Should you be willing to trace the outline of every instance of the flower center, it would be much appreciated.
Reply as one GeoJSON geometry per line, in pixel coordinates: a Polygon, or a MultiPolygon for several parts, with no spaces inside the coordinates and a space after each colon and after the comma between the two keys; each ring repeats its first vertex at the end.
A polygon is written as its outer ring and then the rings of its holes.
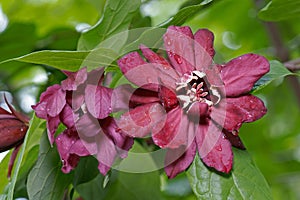
{"type": "Polygon", "coordinates": [[[220,96],[217,90],[209,86],[209,83],[207,83],[206,78],[206,74],[202,72],[198,71],[191,71],[193,72],[184,74],[176,84],[176,87],[177,97],[182,104],[183,109],[184,108],[188,108],[195,102],[197,102],[206,103],[209,107],[218,103],[220,99],[220,96]],[[216,97],[216,101],[212,101],[212,95],[216,97]]]}

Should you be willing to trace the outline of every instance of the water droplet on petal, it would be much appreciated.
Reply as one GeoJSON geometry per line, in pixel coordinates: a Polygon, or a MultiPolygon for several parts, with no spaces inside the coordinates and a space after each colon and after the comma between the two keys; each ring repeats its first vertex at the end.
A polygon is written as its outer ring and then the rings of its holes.
{"type": "Polygon", "coordinates": [[[218,151],[222,151],[222,149],[221,145],[219,145],[214,148],[218,151]]]}
{"type": "Polygon", "coordinates": [[[149,77],[148,76],[147,81],[148,83],[152,83],[152,79],[149,77]]]}
{"type": "Polygon", "coordinates": [[[175,53],[174,58],[178,64],[182,64],[182,60],[181,57],[176,54],[175,53]]]}

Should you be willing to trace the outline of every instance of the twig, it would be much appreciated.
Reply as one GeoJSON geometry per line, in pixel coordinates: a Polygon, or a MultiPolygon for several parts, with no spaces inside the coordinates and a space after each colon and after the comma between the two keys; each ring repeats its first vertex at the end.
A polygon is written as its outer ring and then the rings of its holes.
{"type": "Polygon", "coordinates": [[[292,60],[284,63],[285,67],[291,71],[294,72],[300,70],[300,58],[294,60],[292,60]]]}
{"type": "MultiPolygon", "coordinates": [[[[288,62],[290,55],[290,54],[283,41],[278,27],[277,28],[277,24],[273,22],[263,22],[266,29],[267,30],[272,43],[275,49],[275,56],[282,62],[288,62]]],[[[298,77],[292,76],[288,77],[287,78],[288,83],[289,82],[297,100],[299,106],[300,108],[300,84],[297,78],[298,77]]],[[[261,3],[261,0],[255,0],[256,5],[258,8],[261,3]]]]}

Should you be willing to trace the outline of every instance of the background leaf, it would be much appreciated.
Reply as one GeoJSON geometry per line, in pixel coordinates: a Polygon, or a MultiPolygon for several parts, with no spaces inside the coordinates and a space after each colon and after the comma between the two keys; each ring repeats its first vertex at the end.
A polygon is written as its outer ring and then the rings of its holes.
{"type": "Polygon", "coordinates": [[[101,42],[108,38],[110,36],[123,31],[127,30],[134,14],[138,9],[140,4],[140,0],[123,1],[115,0],[107,0],[105,6],[103,15],[96,25],[86,32],[83,33],[79,40],[78,45],[78,50],[90,50],[94,48],[101,42]]]}
{"type": "Polygon", "coordinates": [[[300,1],[296,0],[273,0],[267,4],[264,8],[260,10],[259,15],[260,18],[264,20],[270,21],[274,21],[285,20],[293,18],[299,18],[300,16],[300,1]]]}
{"type": "Polygon", "coordinates": [[[249,155],[247,151],[239,150],[233,148],[234,156],[234,164],[232,172],[229,174],[224,174],[218,173],[206,167],[201,160],[198,155],[196,157],[194,161],[187,172],[188,177],[192,188],[194,192],[198,199],[237,199],[241,200],[258,199],[262,199],[267,200],[272,198],[270,189],[266,181],[263,176],[259,170],[255,165],[249,155]]]}
{"type": "Polygon", "coordinates": [[[294,74],[291,72],[281,63],[279,61],[273,60],[274,61],[270,61],[270,71],[259,80],[256,82],[253,88],[252,92],[256,92],[260,90],[265,87],[273,81],[284,77],[290,75],[294,74]]]}
{"type": "Polygon", "coordinates": [[[173,25],[179,26],[186,22],[189,18],[191,18],[201,10],[204,6],[205,5],[207,5],[213,2],[214,1],[205,1],[199,2],[198,0],[198,4],[193,5],[185,7],[184,7],[177,12],[176,15],[175,15],[166,21],[159,25],[159,27],[163,27],[167,28],[168,26],[173,25]]]}
{"type": "Polygon", "coordinates": [[[42,139],[41,137],[40,151],[38,160],[36,164],[29,174],[28,178],[27,187],[29,199],[38,200],[42,199],[45,200],[52,200],[63,199],[64,194],[65,190],[71,182],[72,178],[72,174],[63,174],[61,170],[61,162],[56,148],[51,148],[48,139],[47,134],[43,134],[42,139]]]}
{"type": "Polygon", "coordinates": [[[29,63],[40,64],[50,66],[57,69],[71,71],[77,71],[82,67],[87,66],[89,70],[103,66],[107,66],[111,64],[118,56],[113,50],[102,48],[98,48],[91,51],[55,51],[47,50],[35,52],[28,54],[24,56],[12,59],[5,61],[6,62],[13,61],[17,61],[29,63]]]}

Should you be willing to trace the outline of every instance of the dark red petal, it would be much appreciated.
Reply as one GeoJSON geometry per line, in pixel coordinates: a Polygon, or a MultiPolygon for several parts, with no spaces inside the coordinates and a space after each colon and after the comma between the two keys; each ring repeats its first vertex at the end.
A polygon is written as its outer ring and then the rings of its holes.
{"type": "Polygon", "coordinates": [[[117,123],[120,129],[126,134],[132,137],[143,137],[150,133],[153,127],[153,126],[157,126],[157,122],[163,120],[165,115],[165,114],[164,110],[160,104],[156,103],[150,103],[152,104],[147,104],[140,106],[137,107],[123,114],[120,119],[117,120],[117,123]]]}
{"type": "Polygon", "coordinates": [[[231,145],[237,148],[244,150],[246,149],[243,143],[237,134],[238,133],[234,134],[231,132],[227,131],[223,129],[223,132],[226,139],[230,141],[231,145]]]}
{"type": "Polygon", "coordinates": [[[118,87],[113,90],[111,103],[112,101],[112,108],[113,112],[116,112],[124,110],[128,110],[129,108],[133,108],[140,105],[150,103],[159,102],[159,100],[157,92],[140,88],[134,88],[130,85],[129,84],[125,84],[118,87]]]}
{"type": "Polygon", "coordinates": [[[60,114],[59,117],[60,115],[60,121],[68,128],[69,128],[73,127],[79,116],[73,112],[72,108],[67,104],[66,104],[64,108],[60,114]]]}
{"type": "Polygon", "coordinates": [[[195,34],[194,36],[195,40],[194,47],[195,51],[195,55],[196,67],[199,71],[206,72],[206,69],[211,65],[213,60],[212,60],[215,54],[214,47],[213,49],[214,36],[212,32],[206,29],[199,29],[195,34]]]}
{"type": "Polygon", "coordinates": [[[32,109],[33,109],[37,117],[44,119],[47,119],[47,115],[48,117],[47,113],[46,108],[47,110],[47,102],[45,101],[41,102],[40,102],[35,105],[32,105],[32,109]]]}
{"type": "Polygon", "coordinates": [[[97,154],[96,156],[99,163],[98,168],[101,174],[106,175],[113,163],[117,154],[117,149],[116,151],[115,145],[111,139],[101,131],[100,133],[96,135],[95,140],[95,141],[97,145],[97,154]]]}
{"type": "Polygon", "coordinates": [[[65,71],[64,73],[69,77],[61,82],[61,86],[63,90],[76,90],[78,86],[82,84],[86,81],[87,77],[87,70],[86,67],[83,68],[76,72],[69,72],[65,71]]]}
{"type": "Polygon", "coordinates": [[[200,124],[198,130],[198,134],[196,134],[196,141],[199,155],[207,166],[215,168],[218,171],[228,173],[231,171],[232,167],[233,155],[230,142],[224,137],[222,131],[213,123],[209,120],[208,124],[200,124]]]}
{"type": "Polygon", "coordinates": [[[123,158],[127,157],[127,154],[129,150],[132,146],[134,141],[133,142],[133,138],[131,138],[124,134],[121,130],[117,125],[115,121],[112,117],[108,117],[106,118],[100,121],[100,122],[103,132],[114,142],[116,150],[117,150],[118,154],[121,158],[123,158]]]}
{"type": "Polygon", "coordinates": [[[144,45],[140,45],[140,48],[142,52],[145,57],[149,62],[158,64],[162,65],[163,68],[172,68],[172,67],[168,61],[164,58],[160,56],[145,46],[144,45]]]}
{"type": "Polygon", "coordinates": [[[168,149],[166,155],[165,162],[166,168],[165,166],[165,171],[167,175],[169,178],[173,178],[178,174],[182,172],[188,168],[193,161],[196,154],[196,146],[195,142],[191,142],[193,143],[186,149],[186,147],[181,147],[177,149],[168,149]]]}
{"type": "Polygon", "coordinates": [[[172,65],[176,70],[177,71],[182,74],[192,71],[195,69],[195,61],[193,43],[194,43],[193,36],[191,29],[187,26],[180,27],[176,26],[170,26],[164,36],[164,45],[168,53],[168,56],[170,61],[172,65]]]}
{"type": "MultiPolygon", "coordinates": [[[[152,136],[152,138],[155,144],[162,148],[166,148],[169,147],[172,142],[174,142],[174,138],[175,138],[177,134],[181,134],[179,131],[181,126],[185,125],[187,128],[187,123],[189,123],[185,120],[182,120],[183,116],[183,112],[181,108],[179,106],[167,113],[167,116],[165,121],[158,122],[162,125],[157,126],[153,131],[152,136]],[[160,127],[164,127],[161,130],[160,127]]],[[[181,140],[178,144],[174,144],[171,146],[176,145],[172,148],[176,148],[186,143],[184,139],[182,142],[181,140]]]]}
{"type": "Polygon", "coordinates": [[[158,93],[159,94],[159,98],[162,104],[167,112],[178,106],[179,103],[176,95],[173,90],[170,90],[170,89],[160,85],[158,93]]]}
{"type": "Polygon", "coordinates": [[[87,156],[90,155],[90,154],[85,147],[75,131],[72,129],[66,129],[62,134],[58,135],[55,141],[60,156],[63,163],[62,171],[65,173],[69,173],[71,170],[77,166],[79,159],[79,157],[83,156],[87,156]]]}
{"type": "Polygon", "coordinates": [[[241,56],[232,60],[226,64],[222,67],[221,72],[222,79],[225,85],[226,93],[226,97],[233,97],[238,96],[242,94],[248,93],[252,88],[255,82],[256,82],[265,74],[269,71],[269,63],[267,59],[261,56],[254,54],[247,54],[242,56],[241,56]]]}
{"type": "Polygon", "coordinates": [[[152,134],[152,138],[155,144],[156,144],[162,148],[177,148],[182,145],[189,145],[190,142],[194,139],[195,133],[195,123],[191,122],[188,117],[188,116],[182,113],[184,112],[178,105],[178,107],[174,109],[167,113],[167,117],[166,120],[162,120],[158,122],[158,123],[153,130],[152,134]]]}
{"type": "Polygon", "coordinates": [[[98,119],[94,118],[94,117],[87,113],[83,115],[78,119],[78,120],[75,125],[76,129],[78,133],[81,138],[93,137],[97,135],[101,130],[101,128],[98,119]]]}
{"type": "Polygon", "coordinates": [[[118,63],[122,71],[127,79],[136,85],[145,89],[154,90],[152,91],[157,91],[158,85],[163,85],[174,90],[176,86],[175,83],[178,78],[177,72],[172,68],[167,68],[163,65],[155,63],[146,63],[137,52],[133,52],[128,54],[119,60],[118,63]]]}
{"type": "Polygon", "coordinates": [[[12,115],[13,115],[21,121],[25,123],[29,123],[30,118],[24,114],[20,112],[17,112],[13,107],[8,101],[5,95],[4,94],[4,99],[6,103],[6,104],[9,108],[10,112],[11,110],[12,115]]]}
{"type": "Polygon", "coordinates": [[[28,128],[29,127],[23,123],[25,122],[23,122],[18,119],[14,118],[15,119],[0,119],[0,152],[3,152],[12,148],[21,143],[22,143],[28,128]]]}
{"type": "Polygon", "coordinates": [[[15,162],[15,160],[20,149],[22,144],[20,144],[16,146],[12,152],[11,156],[10,157],[8,169],[7,176],[9,178],[11,177],[11,173],[15,162]]]}
{"type": "Polygon", "coordinates": [[[89,85],[87,85],[85,91],[85,102],[88,110],[94,118],[102,119],[106,117],[112,112],[111,99],[112,94],[113,90],[112,89],[101,86],[89,85]]]}
{"type": "Polygon", "coordinates": [[[187,113],[192,120],[198,122],[199,122],[199,121],[201,117],[205,117],[209,115],[209,106],[205,103],[198,102],[194,102],[190,107],[187,112],[187,113]]]}
{"type": "Polygon", "coordinates": [[[1,107],[0,108],[0,115],[4,114],[11,115],[13,114],[9,112],[1,107]]]}
{"type": "Polygon", "coordinates": [[[66,94],[67,103],[70,107],[71,105],[72,110],[76,111],[79,110],[84,103],[84,95],[85,97],[84,93],[85,87],[84,88],[80,86],[79,86],[77,90],[75,91],[67,91],[66,94]]]}
{"type": "Polygon", "coordinates": [[[54,143],[54,136],[58,127],[60,123],[60,121],[59,116],[54,117],[50,117],[50,115],[47,120],[47,132],[49,141],[51,145],[54,143]]]}
{"type": "MultiPolygon", "coordinates": [[[[127,72],[132,70],[133,69],[142,65],[146,64],[146,63],[143,59],[139,54],[138,52],[132,52],[128,54],[122,57],[122,58],[118,60],[118,65],[119,65],[122,72],[126,75],[127,72]]],[[[129,80],[131,81],[130,78],[129,80]]]]}
{"type": "Polygon", "coordinates": [[[252,95],[246,95],[241,97],[233,98],[226,98],[226,105],[220,106],[218,107],[214,107],[212,111],[212,116],[213,120],[214,120],[225,129],[230,132],[237,132],[241,126],[243,122],[251,122],[255,121],[259,119],[266,114],[267,110],[262,100],[252,95]],[[226,115],[225,120],[224,119],[224,115],[225,117],[226,115]]]}

